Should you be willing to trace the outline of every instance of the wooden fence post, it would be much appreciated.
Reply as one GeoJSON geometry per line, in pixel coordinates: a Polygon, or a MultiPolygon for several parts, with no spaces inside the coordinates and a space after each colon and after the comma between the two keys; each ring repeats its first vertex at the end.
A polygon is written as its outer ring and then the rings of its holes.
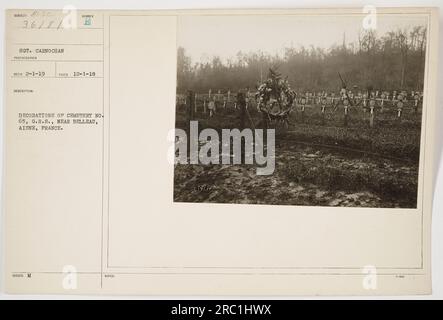
{"type": "Polygon", "coordinates": [[[369,102],[370,111],[369,118],[369,126],[372,128],[374,125],[374,116],[375,116],[374,112],[376,101],[375,99],[371,99],[369,102]]]}
{"type": "Polygon", "coordinates": [[[415,95],[414,98],[414,111],[417,115],[418,111],[418,108],[419,100],[417,95],[415,95]]]}
{"type": "Polygon", "coordinates": [[[188,112],[188,122],[192,121],[194,119],[195,113],[194,115],[195,107],[195,95],[193,91],[189,89],[188,94],[187,100],[188,112]]]}
{"type": "Polygon", "coordinates": [[[369,126],[372,128],[374,125],[374,106],[370,106],[370,111],[369,126]]]}
{"type": "Polygon", "coordinates": [[[305,105],[302,104],[301,109],[301,122],[304,123],[304,117],[305,109],[305,105]]]}
{"type": "Polygon", "coordinates": [[[237,95],[237,103],[240,109],[240,128],[242,131],[245,127],[246,109],[246,102],[244,93],[240,92],[238,92],[237,95]]]}
{"type": "Polygon", "coordinates": [[[302,97],[300,102],[301,104],[301,122],[304,123],[305,114],[303,113],[305,113],[305,109],[306,101],[305,97],[302,97]]]}
{"type": "Polygon", "coordinates": [[[398,101],[397,104],[397,117],[399,122],[401,122],[402,112],[403,107],[403,103],[402,101],[398,101]]]}
{"type": "MultiPolygon", "coordinates": [[[[194,118],[194,113],[195,95],[193,91],[189,89],[187,96],[186,101],[187,99],[187,106],[188,110],[187,115],[187,124],[186,122],[187,134],[188,146],[192,145],[191,144],[191,122],[194,118]]],[[[191,154],[190,148],[188,148],[188,155],[190,158],[191,154]]]]}
{"type": "Polygon", "coordinates": [[[322,121],[322,125],[325,125],[325,110],[326,104],[325,106],[325,101],[322,101],[321,110],[322,121]]]}

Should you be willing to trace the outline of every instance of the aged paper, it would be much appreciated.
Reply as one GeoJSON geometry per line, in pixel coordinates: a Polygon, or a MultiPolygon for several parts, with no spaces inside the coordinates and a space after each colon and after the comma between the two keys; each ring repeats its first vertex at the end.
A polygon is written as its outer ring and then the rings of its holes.
{"type": "Polygon", "coordinates": [[[156,11],[10,10],[6,14],[5,168],[4,201],[6,244],[5,290],[11,293],[241,295],[370,295],[425,294],[431,293],[430,238],[433,185],[433,146],[435,130],[438,11],[432,8],[335,9],[156,11]]]}

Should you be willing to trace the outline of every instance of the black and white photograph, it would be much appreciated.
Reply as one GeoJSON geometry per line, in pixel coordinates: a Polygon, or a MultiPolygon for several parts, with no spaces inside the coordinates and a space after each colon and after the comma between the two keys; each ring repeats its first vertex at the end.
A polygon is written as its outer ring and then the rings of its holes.
{"type": "Polygon", "coordinates": [[[368,14],[258,15],[190,15],[178,17],[177,26],[176,156],[174,167],[174,202],[346,207],[397,208],[417,208],[423,120],[426,109],[425,83],[428,24],[428,16],[416,14],[378,14],[373,17],[368,14]]]}
{"type": "Polygon", "coordinates": [[[64,6],[52,0],[32,8],[21,0],[2,1],[3,66],[2,160],[2,216],[0,222],[0,300],[33,299],[156,299],[156,306],[145,308],[149,319],[203,319],[297,315],[299,309],[287,303],[296,299],[330,300],[437,299],[442,298],[443,200],[442,140],[443,134],[442,63],[441,4],[434,0],[398,3],[381,2],[286,1],[271,3],[244,1],[204,3],[164,2],[105,4],[76,0],[64,6]]]}

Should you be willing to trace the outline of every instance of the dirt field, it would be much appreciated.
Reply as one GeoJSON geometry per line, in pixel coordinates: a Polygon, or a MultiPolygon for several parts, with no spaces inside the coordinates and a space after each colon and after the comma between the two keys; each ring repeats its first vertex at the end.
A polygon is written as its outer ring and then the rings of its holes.
{"type": "MultiPolygon", "coordinates": [[[[302,120],[299,110],[295,110],[290,117],[291,125],[287,128],[276,124],[276,132],[275,173],[269,176],[256,176],[255,165],[176,165],[174,179],[174,201],[185,202],[236,203],[364,207],[387,207],[416,208],[417,194],[418,163],[420,144],[421,113],[417,114],[412,111],[405,111],[401,120],[397,119],[395,110],[389,110],[376,114],[375,126],[370,128],[367,121],[367,114],[360,108],[350,109],[348,127],[343,127],[343,114],[339,108],[334,112],[328,110],[326,123],[322,125],[320,108],[313,107],[306,110],[302,120]]],[[[207,127],[218,129],[239,127],[239,111],[231,108],[219,109],[215,116],[209,119],[206,114],[196,113],[200,129],[207,127]]],[[[186,108],[177,107],[176,127],[186,128],[186,108]]],[[[259,128],[261,115],[250,107],[251,120],[246,124],[259,128]]]]}

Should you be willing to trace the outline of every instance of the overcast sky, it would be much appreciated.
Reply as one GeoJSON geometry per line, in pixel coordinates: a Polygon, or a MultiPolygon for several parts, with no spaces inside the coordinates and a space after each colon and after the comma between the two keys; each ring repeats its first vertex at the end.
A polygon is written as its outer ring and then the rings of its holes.
{"type": "MultiPolygon", "coordinates": [[[[177,45],[185,48],[187,55],[191,57],[193,63],[201,61],[205,62],[213,56],[218,55],[224,60],[235,57],[239,51],[246,52],[261,50],[270,54],[283,53],[282,48],[292,46],[296,47],[303,46],[308,47],[312,45],[316,47],[328,48],[335,44],[342,45],[344,33],[348,44],[357,40],[359,32],[362,28],[363,15],[359,16],[281,16],[262,16],[181,16],[178,20],[178,30],[177,45]]],[[[426,26],[427,20],[426,16],[396,15],[379,15],[377,17],[377,36],[382,35],[389,31],[395,30],[399,28],[408,29],[418,25],[426,26]]]]}

